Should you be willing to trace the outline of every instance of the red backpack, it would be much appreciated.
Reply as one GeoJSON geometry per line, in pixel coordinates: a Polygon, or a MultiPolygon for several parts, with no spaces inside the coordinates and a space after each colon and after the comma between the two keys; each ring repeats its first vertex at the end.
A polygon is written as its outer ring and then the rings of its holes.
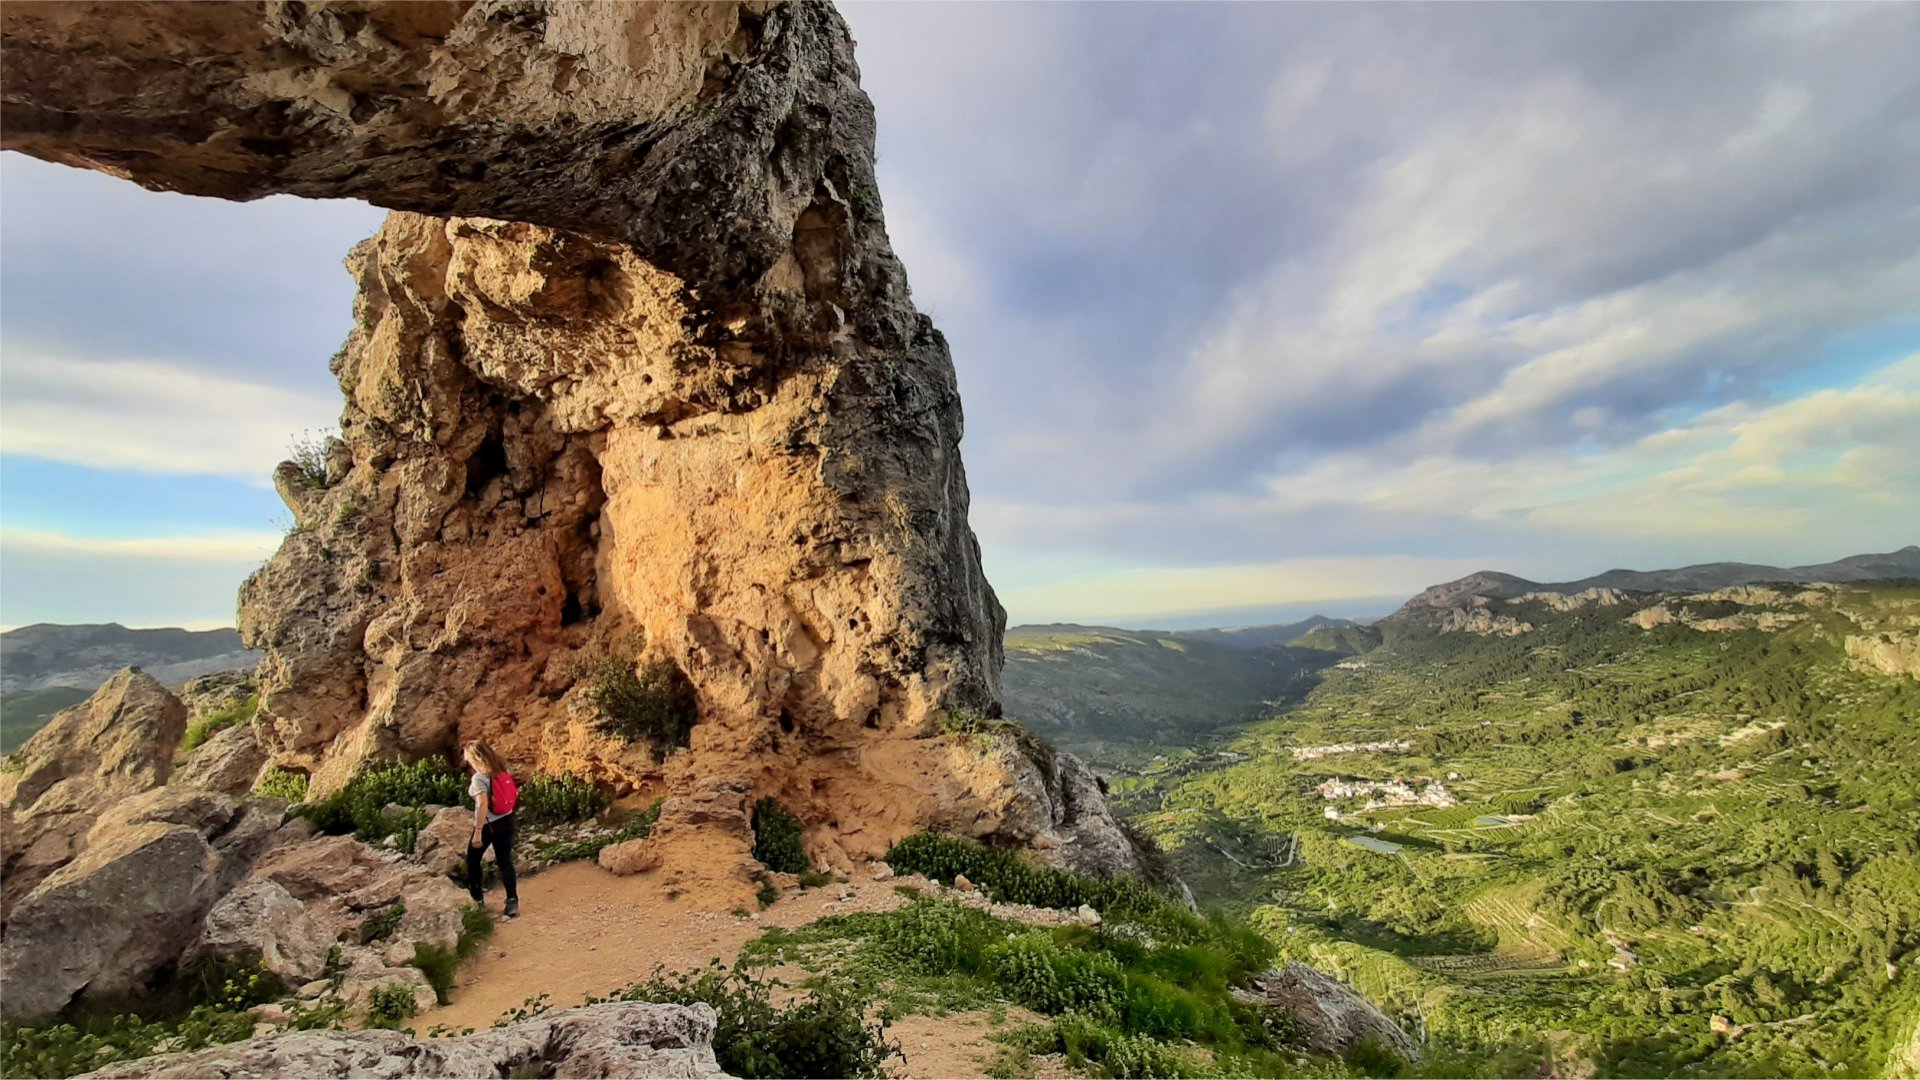
{"type": "Polygon", "coordinates": [[[510,773],[500,772],[492,775],[489,796],[489,810],[491,814],[498,815],[510,814],[514,811],[517,803],[517,785],[510,773]]]}

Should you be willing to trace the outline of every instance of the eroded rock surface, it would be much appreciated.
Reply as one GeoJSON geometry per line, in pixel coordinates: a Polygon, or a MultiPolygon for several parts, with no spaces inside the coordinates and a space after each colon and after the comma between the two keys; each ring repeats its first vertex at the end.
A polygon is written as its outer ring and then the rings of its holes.
{"type": "Polygon", "coordinates": [[[116,1064],[83,1076],[105,1078],[194,1078],[216,1076],[271,1078],[362,1078],[519,1076],[703,1078],[722,1075],[710,1046],[717,1018],[709,1005],[610,1003],[562,1010],[501,1027],[449,1038],[419,1039],[394,1031],[311,1031],[282,1034],[180,1054],[162,1055],[116,1064]]]}
{"type": "Polygon", "coordinates": [[[334,789],[367,760],[420,757],[484,735],[526,771],[586,773],[637,799],[672,795],[650,848],[669,873],[737,881],[745,849],[729,821],[769,794],[801,816],[815,857],[851,865],[926,825],[1036,844],[1049,859],[1131,865],[1109,849],[1105,805],[967,758],[969,741],[939,734],[940,719],[960,709],[997,715],[1002,612],[981,572],[960,459],[961,410],[945,340],[916,309],[888,241],[873,172],[873,122],[843,22],[825,4],[317,3],[250,5],[15,4],[6,9],[5,146],[164,188],[239,199],[274,193],[358,197],[401,210],[348,260],[360,284],[356,329],[333,365],[346,397],[340,437],[312,473],[284,464],[274,479],[301,526],[243,592],[242,633],[263,650],[261,737],[278,763],[312,772],[315,795],[334,789]],[[686,674],[700,702],[691,748],[665,760],[599,732],[584,701],[581,665],[638,638],[686,674]]]}
{"type": "Polygon", "coordinates": [[[88,833],[103,810],[166,783],[172,771],[172,756],[188,721],[186,707],[154,679],[133,667],[114,675],[84,703],[61,712],[13,755],[20,767],[0,773],[0,807],[4,807],[4,910],[9,917],[16,902],[84,849],[88,833]]]}
{"type": "Polygon", "coordinates": [[[1314,1052],[1330,1055],[1343,1055],[1370,1038],[1412,1062],[1420,1059],[1419,1046],[1406,1031],[1346,983],[1295,961],[1250,979],[1248,991],[1234,990],[1235,995],[1250,1002],[1283,1010],[1293,1019],[1300,1042],[1314,1052]]]}

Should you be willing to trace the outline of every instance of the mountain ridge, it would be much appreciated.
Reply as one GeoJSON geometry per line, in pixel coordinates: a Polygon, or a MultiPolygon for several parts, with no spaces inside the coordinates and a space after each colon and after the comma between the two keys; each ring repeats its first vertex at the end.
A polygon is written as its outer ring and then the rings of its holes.
{"type": "Polygon", "coordinates": [[[1823,563],[1786,567],[1734,562],[1703,563],[1663,570],[1641,571],[1617,568],[1569,582],[1543,583],[1496,571],[1482,571],[1427,588],[1407,601],[1395,614],[1402,615],[1426,609],[1451,608],[1474,596],[1508,600],[1531,592],[1572,594],[1599,587],[1642,592],[1719,589],[1760,582],[1812,583],[1817,582],[1850,583],[1906,577],[1920,577],[1920,545],[1910,545],[1891,552],[1858,554],[1823,563]]]}

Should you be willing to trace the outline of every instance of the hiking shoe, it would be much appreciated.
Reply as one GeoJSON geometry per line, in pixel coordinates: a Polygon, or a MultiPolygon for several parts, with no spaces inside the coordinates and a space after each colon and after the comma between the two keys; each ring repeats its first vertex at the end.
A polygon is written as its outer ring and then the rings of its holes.
{"type": "Polygon", "coordinates": [[[506,902],[504,910],[504,915],[509,918],[516,917],[519,913],[519,903],[517,898],[509,898],[506,902]]]}
{"type": "Polygon", "coordinates": [[[470,899],[475,906],[481,907],[485,907],[484,896],[470,893],[470,899]]]}

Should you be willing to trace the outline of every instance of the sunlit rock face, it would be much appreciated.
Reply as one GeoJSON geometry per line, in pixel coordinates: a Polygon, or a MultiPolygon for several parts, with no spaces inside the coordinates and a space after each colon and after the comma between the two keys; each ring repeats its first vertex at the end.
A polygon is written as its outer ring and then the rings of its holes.
{"type": "Polygon", "coordinates": [[[873,175],[873,122],[843,22],[824,4],[516,3],[41,4],[6,7],[5,146],[167,189],[243,200],[272,192],[357,197],[400,211],[347,259],[360,285],[356,328],[333,364],[347,400],[321,475],[283,465],[276,479],[297,529],[241,593],[241,629],[265,653],[262,723],[277,762],[310,771],[323,793],[370,759],[418,757],[484,735],[527,770],[587,772],[638,799],[671,794],[659,831],[667,869],[746,880],[735,810],[769,793],[799,812],[821,859],[874,857],[899,836],[928,824],[1041,847],[1055,862],[1110,865],[1130,858],[1101,799],[1071,798],[1023,757],[938,733],[940,717],[958,709],[997,715],[1002,612],[981,572],[960,456],[961,410],[945,340],[913,306],[902,267],[890,250],[873,175]],[[579,669],[637,635],[686,673],[700,704],[691,747],[664,762],[595,728],[579,669]]]}

